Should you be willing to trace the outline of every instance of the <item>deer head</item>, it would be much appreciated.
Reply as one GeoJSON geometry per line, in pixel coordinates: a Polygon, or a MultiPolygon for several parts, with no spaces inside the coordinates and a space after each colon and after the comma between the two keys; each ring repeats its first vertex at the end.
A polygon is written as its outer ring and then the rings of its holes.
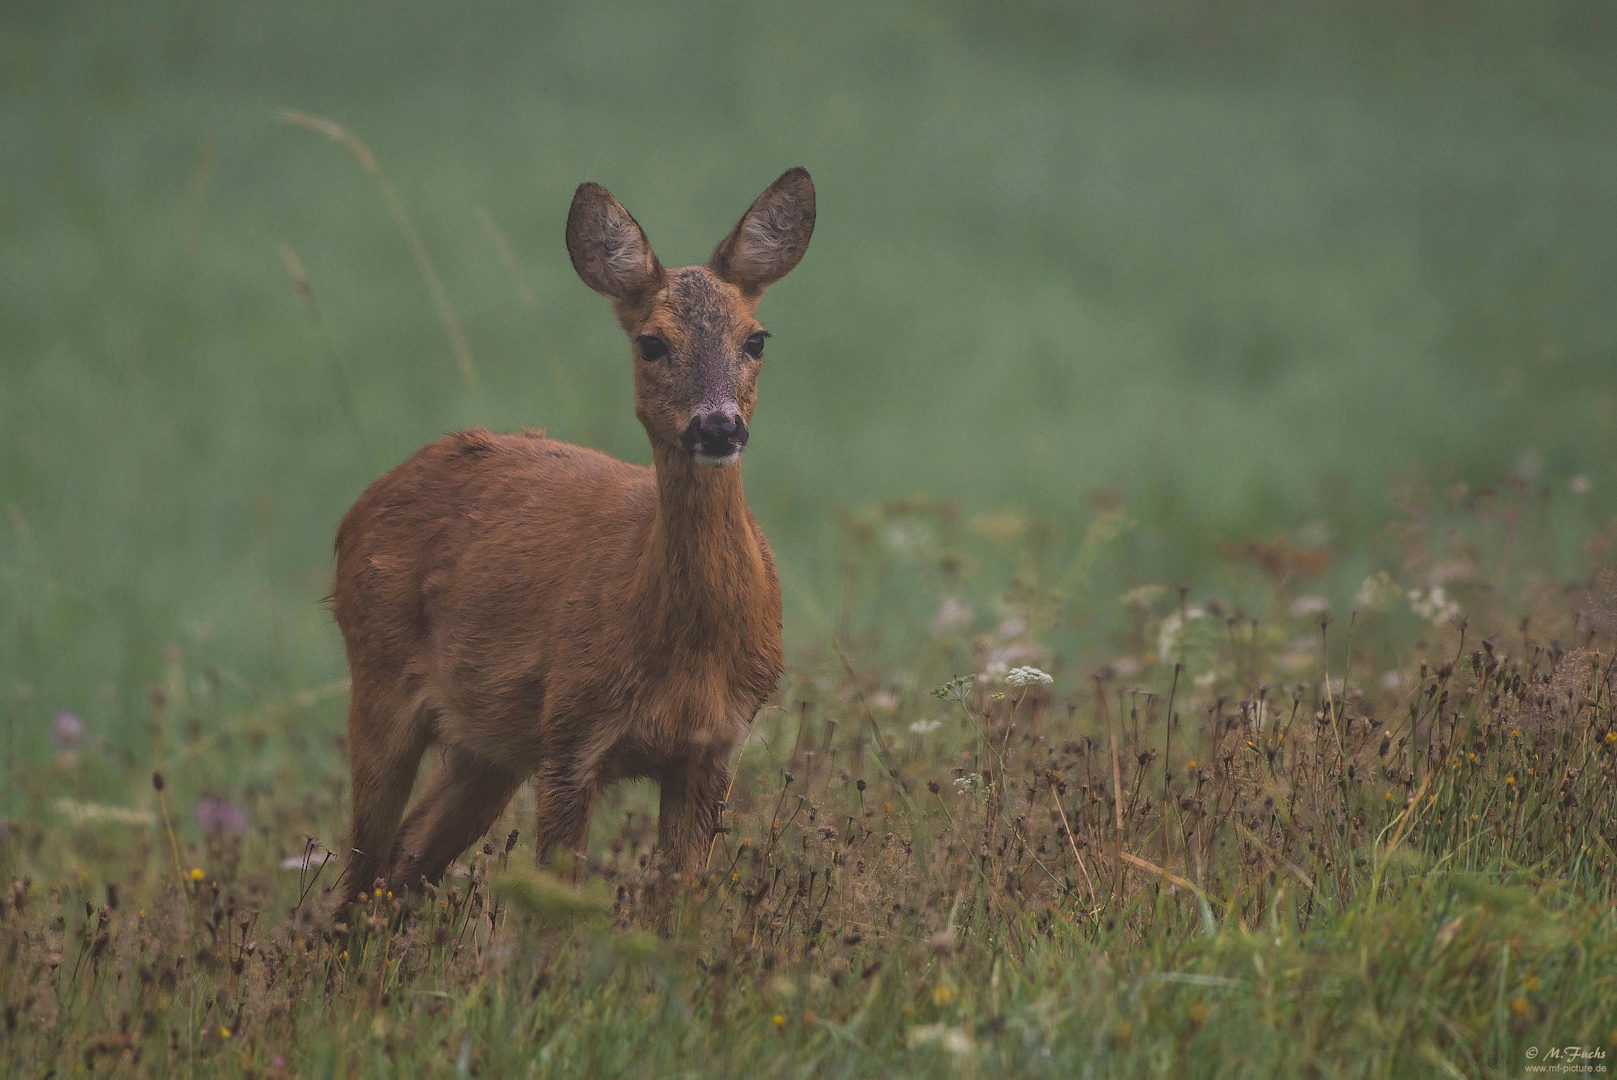
{"type": "Polygon", "coordinates": [[[660,264],[639,224],[603,186],[586,182],[576,190],[567,223],[567,246],[575,270],[587,285],[610,300],[618,322],[632,341],[635,368],[635,410],[655,449],[688,455],[696,464],[721,467],[737,462],[747,441],[767,333],[753,314],[767,287],[787,274],[803,256],[815,224],[815,191],[806,169],[788,170],[757,198],[705,265],[668,270],[660,264]]]}

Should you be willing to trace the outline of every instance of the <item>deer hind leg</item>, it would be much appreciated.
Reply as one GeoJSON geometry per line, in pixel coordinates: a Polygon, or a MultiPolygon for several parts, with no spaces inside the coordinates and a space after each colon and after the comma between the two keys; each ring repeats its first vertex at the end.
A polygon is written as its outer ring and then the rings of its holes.
{"type": "Polygon", "coordinates": [[[703,756],[673,763],[658,776],[660,790],[658,847],[673,869],[680,873],[697,873],[706,868],[730,779],[728,763],[724,757],[703,756]]]}
{"type": "Polygon", "coordinates": [[[386,857],[391,848],[422,757],[431,738],[415,704],[373,694],[356,684],[350,703],[348,723],[348,749],[351,765],[351,830],[343,875],[338,890],[340,905],[346,906],[385,872],[386,857]]]}
{"type": "Polygon", "coordinates": [[[453,859],[483,835],[498,818],[525,776],[480,759],[466,749],[449,746],[419,799],[411,809],[400,830],[390,861],[389,883],[394,889],[417,886],[423,880],[436,883],[453,859]]]}

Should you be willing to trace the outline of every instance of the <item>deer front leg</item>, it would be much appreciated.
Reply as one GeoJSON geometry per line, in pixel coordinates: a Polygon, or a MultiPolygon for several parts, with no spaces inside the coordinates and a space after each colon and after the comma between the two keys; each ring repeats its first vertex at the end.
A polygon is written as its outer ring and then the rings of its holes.
{"type": "Polygon", "coordinates": [[[555,850],[572,854],[570,877],[576,884],[583,862],[590,814],[596,787],[594,777],[576,762],[568,760],[544,765],[538,776],[536,823],[536,864],[542,868],[555,850]]]}
{"type": "Polygon", "coordinates": [[[658,846],[675,871],[684,874],[698,873],[705,869],[730,781],[728,762],[723,756],[703,756],[673,763],[659,775],[660,794],[658,846]]]}

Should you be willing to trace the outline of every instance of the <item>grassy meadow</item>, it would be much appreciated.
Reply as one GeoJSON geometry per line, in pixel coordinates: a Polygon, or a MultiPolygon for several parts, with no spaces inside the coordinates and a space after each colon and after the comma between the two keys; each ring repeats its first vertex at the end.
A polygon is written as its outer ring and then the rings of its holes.
{"type": "Polygon", "coordinates": [[[1522,1076],[1554,1047],[1617,1048],[1617,916],[1613,894],[1617,486],[1617,139],[1617,27],[1589,4],[1154,4],[484,5],[471,12],[416,4],[9,6],[0,14],[0,686],[5,782],[0,798],[0,1073],[21,1076],[1522,1076]],[[759,310],[773,334],[745,465],[749,499],[781,562],[789,671],[746,746],[707,880],[668,881],[651,857],[655,792],[626,786],[599,806],[579,891],[532,872],[528,791],[444,887],[424,897],[378,897],[342,930],[319,914],[346,824],[345,667],[325,596],[336,521],[373,477],[447,429],[525,425],[645,462],[622,333],[569,266],[561,233],[575,184],[600,180],[637,216],[666,264],[701,261],[764,185],[796,163],[815,175],[820,219],[808,255],[759,310]]]}

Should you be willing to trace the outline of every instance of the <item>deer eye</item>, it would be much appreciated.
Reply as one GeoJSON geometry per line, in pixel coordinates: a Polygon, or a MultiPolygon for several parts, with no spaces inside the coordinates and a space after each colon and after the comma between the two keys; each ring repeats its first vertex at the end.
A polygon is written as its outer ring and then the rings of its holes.
{"type": "Polygon", "coordinates": [[[646,362],[657,362],[667,357],[669,350],[667,343],[660,337],[648,334],[640,336],[636,340],[642,359],[646,362]]]}
{"type": "Polygon", "coordinates": [[[771,335],[766,331],[758,331],[747,338],[744,344],[744,350],[747,355],[755,359],[761,358],[764,348],[765,340],[771,335]]]}

